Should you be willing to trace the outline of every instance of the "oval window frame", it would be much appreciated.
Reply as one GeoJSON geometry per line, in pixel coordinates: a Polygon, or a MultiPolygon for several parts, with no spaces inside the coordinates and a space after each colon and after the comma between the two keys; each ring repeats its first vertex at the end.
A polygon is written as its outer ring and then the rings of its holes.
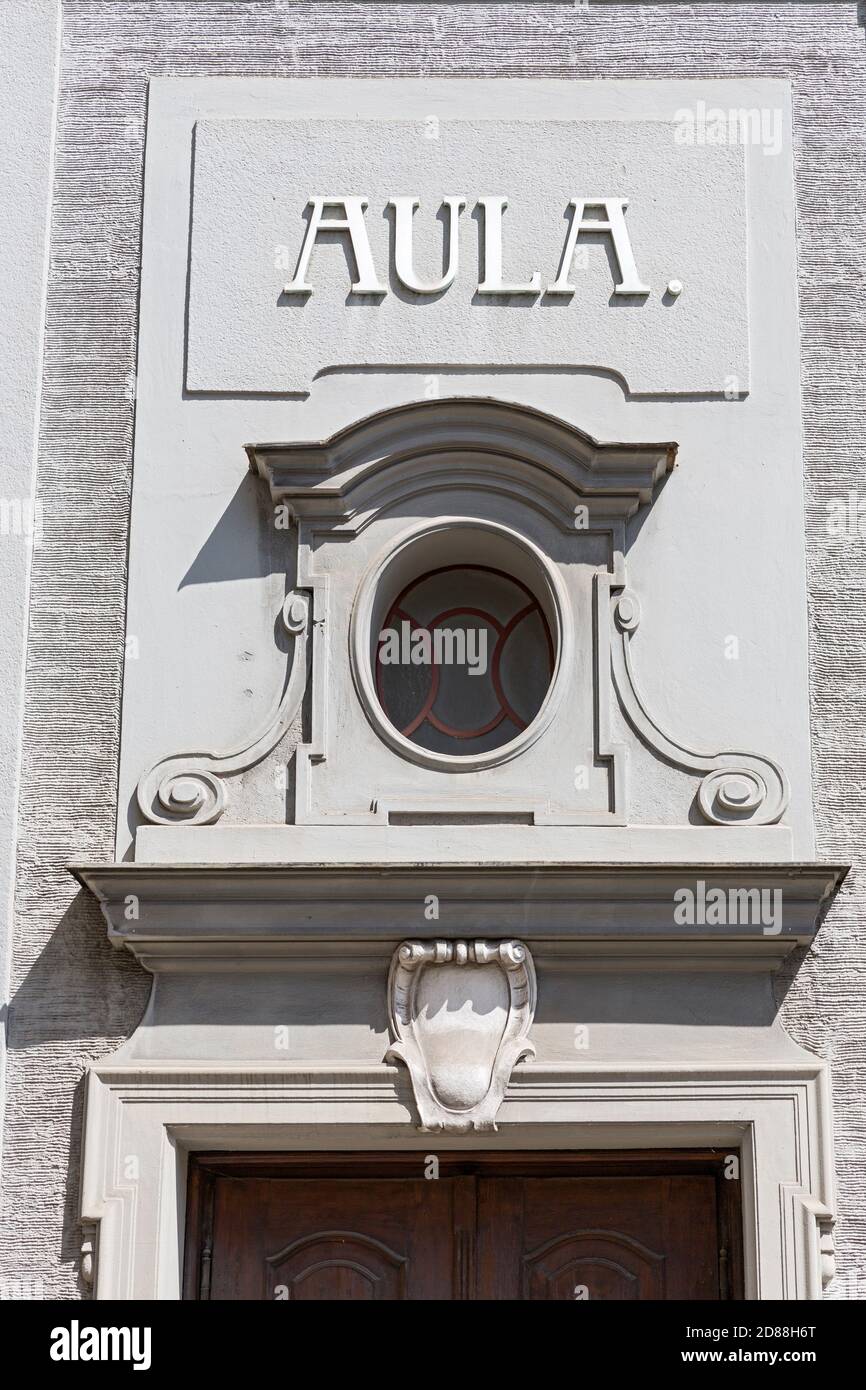
{"type": "Polygon", "coordinates": [[[525,753],[548,729],[561,702],[566,674],[573,666],[574,636],[566,590],[560,574],[542,550],[529,539],[501,523],[467,516],[455,516],[419,523],[402,533],[374,559],[361,579],[352,608],[349,632],[350,664],[356,691],[369,723],[385,744],[402,757],[429,770],[465,773],[495,768],[525,753]],[[498,567],[508,574],[513,572],[500,558],[510,550],[520,559],[519,568],[524,583],[527,569],[533,576],[528,586],[544,610],[554,648],[553,670],[546,695],[534,719],[516,737],[494,749],[474,754],[448,754],[424,749],[399,732],[382,709],[376,688],[372,633],[375,622],[380,622],[408,572],[422,573],[423,560],[411,565],[411,552],[435,545],[437,537],[450,544],[457,537],[472,555],[471,542],[463,533],[472,532],[495,547],[498,567]],[[397,580],[389,583],[389,575],[399,571],[397,580]]]}

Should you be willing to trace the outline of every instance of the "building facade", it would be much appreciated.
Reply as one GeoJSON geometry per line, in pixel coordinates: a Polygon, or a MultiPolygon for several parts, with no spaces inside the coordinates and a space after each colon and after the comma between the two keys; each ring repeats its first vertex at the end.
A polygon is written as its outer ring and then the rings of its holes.
{"type": "Polygon", "coordinates": [[[92,4],[8,5],[5,59],[34,118],[4,154],[14,196],[3,255],[17,313],[5,351],[4,531],[5,837],[2,1281],[6,1296],[79,1298],[816,1299],[866,1293],[862,1165],[863,947],[859,940],[863,670],[862,334],[863,28],[857,5],[596,5],[92,4]]]}

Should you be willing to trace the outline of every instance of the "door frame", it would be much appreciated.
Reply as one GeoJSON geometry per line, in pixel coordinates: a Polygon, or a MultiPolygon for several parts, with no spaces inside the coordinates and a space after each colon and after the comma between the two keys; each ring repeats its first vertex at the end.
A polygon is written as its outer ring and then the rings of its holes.
{"type": "MultiPolygon", "coordinates": [[[[380,1151],[463,1152],[478,1146],[478,1136],[418,1133],[408,1081],[398,1068],[379,1065],[283,1065],[134,1061],[118,1055],[90,1066],[87,1084],[81,1214],[84,1231],[83,1270],[97,1299],[176,1299],[181,1298],[188,1162],[195,1152],[361,1152],[380,1151]]],[[[832,1272],[833,1179],[830,1077],[827,1063],[792,1055],[783,1062],[644,1064],[625,1074],[619,1066],[524,1064],[514,1072],[498,1117],[498,1133],[483,1141],[498,1151],[724,1148],[741,1154],[745,1299],[818,1299],[832,1272]]]]}
{"type": "MultiPolygon", "coordinates": [[[[738,1150],[728,1147],[709,1149],[597,1150],[463,1151],[437,1154],[438,1177],[482,1176],[486,1178],[638,1177],[702,1175],[715,1177],[721,1301],[743,1299],[743,1217],[740,1182],[724,1176],[733,1157],[739,1169],[741,1159],[738,1150]]],[[[189,1157],[182,1298],[196,1301],[208,1297],[214,1189],[218,1177],[261,1179],[397,1178],[422,1176],[426,1155],[419,1151],[337,1153],[297,1152],[196,1152],[189,1157]]]]}

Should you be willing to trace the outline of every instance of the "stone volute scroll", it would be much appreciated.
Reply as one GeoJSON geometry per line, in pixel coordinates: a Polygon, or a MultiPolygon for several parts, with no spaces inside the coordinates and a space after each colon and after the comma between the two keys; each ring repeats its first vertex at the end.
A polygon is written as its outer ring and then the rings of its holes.
{"type": "Polygon", "coordinates": [[[722,826],[735,824],[772,825],[781,819],[788,805],[790,794],[788,780],[783,768],[766,756],[750,752],[728,751],[716,753],[691,750],[661,729],[652,716],[638,689],[630,645],[642,617],[639,597],[633,590],[623,587],[614,590],[611,599],[612,634],[611,671],[614,687],[625,715],[642,742],[660,758],[682,769],[702,776],[696,797],[697,809],[709,824],[722,826]]]}
{"type": "Polygon", "coordinates": [[[532,956],[521,941],[405,941],[393,955],[388,982],[389,1019],[393,1040],[385,1059],[402,1061],[408,1068],[422,1130],[456,1132],[497,1129],[495,1121],[513,1068],[522,1058],[535,1056],[535,1048],[528,1038],[536,1007],[536,984],[532,956]]]}
{"type": "Polygon", "coordinates": [[[254,766],[277,746],[290,728],[300,709],[307,683],[310,602],[308,594],[300,590],[291,590],[281,608],[281,623],[287,635],[295,640],[284,682],[273,712],[262,728],[237,747],[226,751],[181,753],[160,760],[141,777],[137,790],[138,807],[145,821],[160,825],[183,823],[190,825],[212,824],[220,819],[228,803],[227,779],[254,766]]]}

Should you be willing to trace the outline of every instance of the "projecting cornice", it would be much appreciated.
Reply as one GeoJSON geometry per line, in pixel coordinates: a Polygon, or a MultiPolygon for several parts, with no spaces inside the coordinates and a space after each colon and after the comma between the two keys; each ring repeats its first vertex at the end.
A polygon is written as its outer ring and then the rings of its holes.
{"type": "Polygon", "coordinates": [[[286,503],[299,515],[331,513],[353,515],[356,511],[383,504],[393,489],[405,497],[405,484],[414,478],[430,490],[454,482],[500,490],[510,481],[558,508],[574,497],[605,502],[604,511],[626,517],[651,500],[654,489],[675,464],[676,443],[600,443],[582,431],[540,411],[496,400],[456,398],[414,403],[369,416],[324,441],[312,443],[258,443],[245,446],[252,470],[267,481],[274,504],[286,503]]]}
{"type": "Polygon", "coordinates": [[[517,935],[551,958],[583,955],[588,963],[638,961],[638,968],[670,968],[757,969],[773,968],[794,946],[808,944],[847,873],[846,866],[818,864],[660,865],[500,865],[396,867],[392,865],[221,866],[120,864],[72,866],[71,873],[99,899],[112,943],[129,948],[149,969],[264,968],[278,961],[330,956],[332,963],[382,953],[407,937],[438,940],[447,921],[462,938],[507,938],[517,935]],[[425,906],[434,900],[438,916],[425,917],[425,906]]]}

